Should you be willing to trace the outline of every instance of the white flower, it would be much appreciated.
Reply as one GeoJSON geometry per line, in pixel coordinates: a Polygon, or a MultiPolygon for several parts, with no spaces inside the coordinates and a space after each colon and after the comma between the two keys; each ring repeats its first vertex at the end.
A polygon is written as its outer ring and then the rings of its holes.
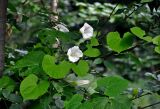
{"type": "Polygon", "coordinates": [[[77,80],[76,82],[78,86],[80,86],[85,85],[90,83],[90,81],[88,80],[77,80]]]}
{"type": "Polygon", "coordinates": [[[157,75],[157,80],[160,81],[160,74],[157,75]]]}
{"type": "Polygon", "coordinates": [[[157,79],[155,74],[147,72],[146,71],[145,76],[155,78],[153,79],[157,79]]]}
{"type": "Polygon", "coordinates": [[[93,28],[87,23],[86,22],[80,30],[80,32],[81,32],[84,39],[91,39],[89,38],[93,37],[93,28]]]}
{"type": "Polygon", "coordinates": [[[68,27],[67,29],[65,25],[61,24],[58,24],[54,27],[57,31],[58,30],[62,32],[69,32],[69,31],[68,27]]]}
{"type": "Polygon", "coordinates": [[[70,48],[67,53],[68,57],[71,62],[77,62],[81,56],[82,57],[83,57],[83,53],[82,52],[79,48],[78,46],[73,46],[75,47],[70,48]]]}
{"type": "Polygon", "coordinates": [[[19,53],[19,54],[23,56],[29,53],[27,52],[29,51],[24,50],[16,49],[14,50],[19,53]]]}
{"type": "Polygon", "coordinates": [[[56,42],[51,46],[54,48],[58,48],[60,44],[60,42],[58,38],[56,38],[56,42]]]}

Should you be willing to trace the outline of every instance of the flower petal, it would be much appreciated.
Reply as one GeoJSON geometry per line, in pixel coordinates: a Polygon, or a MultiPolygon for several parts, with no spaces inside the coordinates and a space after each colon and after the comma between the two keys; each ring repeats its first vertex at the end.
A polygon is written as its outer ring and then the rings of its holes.
{"type": "Polygon", "coordinates": [[[91,26],[87,23],[86,22],[80,30],[80,32],[81,32],[84,39],[91,39],[89,38],[93,37],[93,30],[92,26],[91,26]]]}
{"type": "Polygon", "coordinates": [[[58,24],[54,27],[57,31],[58,30],[62,32],[69,32],[69,29],[65,26],[61,24],[58,24]]]}
{"type": "Polygon", "coordinates": [[[74,47],[68,49],[67,56],[68,54],[68,59],[72,62],[77,62],[81,56],[82,57],[83,57],[83,53],[79,48],[78,46],[74,46],[74,47]]]}
{"type": "Polygon", "coordinates": [[[75,57],[69,56],[68,58],[72,63],[73,61],[73,63],[78,61],[79,59],[79,57],[75,57]]]}

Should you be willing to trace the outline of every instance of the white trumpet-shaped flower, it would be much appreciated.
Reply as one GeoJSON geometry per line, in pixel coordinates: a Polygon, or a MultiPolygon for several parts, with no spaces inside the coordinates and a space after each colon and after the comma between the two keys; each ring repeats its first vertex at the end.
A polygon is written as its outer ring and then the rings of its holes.
{"type": "Polygon", "coordinates": [[[157,80],[160,81],[160,74],[157,75],[157,80]]]}
{"type": "Polygon", "coordinates": [[[75,47],[70,48],[67,53],[68,57],[68,59],[72,62],[76,62],[81,58],[79,57],[83,57],[83,53],[79,48],[78,46],[73,46],[75,47]]]}
{"type": "Polygon", "coordinates": [[[90,83],[90,81],[88,80],[77,80],[76,82],[78,86],[86,85],[90,83]]]}
{"type": "Polygon", "coordinates": [[[61,24],[57,24],[54,28],[57,30],[58,30],[62,32],[69,32],[69,30],[65,25],[61,24]]]}
{"type": "Polygon", "coordinates": [[[92,36],[93,38],[93,27],[91,26],[87,23],[86,22],[80,30],[80,32],[81,32],[84,39],[86,40],[91,38],[92,36]]]}

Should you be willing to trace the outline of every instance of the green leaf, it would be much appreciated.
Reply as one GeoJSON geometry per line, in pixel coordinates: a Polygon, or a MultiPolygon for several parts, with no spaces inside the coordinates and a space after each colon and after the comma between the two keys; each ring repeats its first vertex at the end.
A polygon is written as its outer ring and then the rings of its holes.
{"type": "Polygon", "coordinates": [[[116,14],[120,14],[124,12],[127,8],[120,8],[122,9],[118,9],[115,13],[116,14]]]}
{"type": "Polygon", "coordinates": [[[131,99],[127,98],[129,97],[124,96],[120,95],[122,96],[117,96],[117,97],[111,100],[112,105],[111,105],[110,109],[131,109],[131,99]]]}
{"type": "Polygon", "coordinates": [[[71,66],[72,65],[68,62],[66,61],[64,61],[57,65],[55,63],[55,57],[49,55],[45,55],[42,63],[43,70],[44,70],[46,74],[47,74],[51,77],[57,79],[64,78],[67,74],[68,73],[69,73],[71,66]]]}
{"type": "MultiPolygon", "coordinates": [[[[81,104],[79,108],[77,109],[93,109],[93,104],[90,102],[86,102],[82,104],[81,104]]],[[[102,109],[101,107],[100,109],[102,109]]]]}
{"type": "Polygon", "coordinates": [[[102,53],[98,50],[100,49],[94,48],[88,48],[85,52],[84,50],[84,55],[88,56],[89,57],[97,57],[102,53]]]}
{"type": "Polygon", "coordinates": [[[20,87],[20,92],[24,100],[32,100],[36,99],[41,96],[47,92],[49,86],[49,82],[48,81],[40,80],[38,83],[38,77],[36,75],[32,74],[31,74],[28,76],[21,82],[20,87]]]}
{"type": "Polygon", "coordinates": [[[3,97],[12,102],[18,103],[22,103],[22,99],[20,95],[12,93],[9,93],[11,92],[5,89],[2,91],[3,97]]]}
{"type": "Polygon", "coordinates": [[[29,67],[24,71],[19,73],[19,76],[25,77],[29,75],[30,74],[37,74],[35,75],[40,74],[40,72],[44,72],[43,71],[42,67],[38,66],[32,66],[34,67],[29,67]]]}
{"type": "Polygon", "coordinates": [[[110,106],[109,101],[110,100],[106,97],[100,97],[96,98],[93,98],[95,99],[91,100],[93,107],[92,109],[110,109],[109,106],[110,106]]]}
{"type": "Polygon", "coordinates": [[[65,109],[79,109],[79,107],[82,103],[80,102],[83,100],[83,96],[79,95],[80,94],[75,94],[69,101],[65,101],[65,109]]]}
{"type": "Polygon", "coordinates": [[[133,42],[133,38],[131,33],[128,32],[124,34],[123,38],[121,38],[119,33],[117,32],[110,32],[107,36],[107,38],[106,38],[108,46],[114,51],[119,53],[123,51],[128,49],[128,48],[132,46],[133,42]]]}
{"type": "Polygon", "coordinates": [[[90,45],[93,46],[98,46],[99,44],[98,40],[94,37],[90,39],[92,40],[91,41],[90,45]]]}
{"type": "Polygon", "coordinates": [[[61,44],[65,43],[69,43],[74,42],[75,39],[78,39],[79,35],[71,32],[64,32],[66,33],[52,29],[46,28],[44,29],[39,31],[38,34],[39,37],[42,43],[47,44],[53,44],[56,40],[56,38],[60,39],[63,43],[61,44]]]}
{"type": "Polygon", "coordinates": [[[140,38],[141,38],[146,34],[144,30],[143,30],[139,27],[134,27],[130,29],[133,34],[140,38]]]}
{"type": "Polygon", "coordinates": [[[73,64],[72,66],[72,70],[79,76],[84,76],[88,73],[89,69],[89,66],[87,62],[83,60],[80,60],[78,64],[79,65],[73,64]]]}
{"type": "Polygon", "coordinates": [[[150,36],[146,36],[142,38],[144,40],[148,42],[152,42],[152,37],[150,36]]]}
{"type": "Polygon", "coordinates": [[[160,45],[158,46],[156,46],[154,50],[156,51],[154,52],[158,52],[156,53],[160,54],[160,45]]]}
{"type": "Polygon", "coordinates": [[[18,61],[17,62],[15,66],[15,68],[32,67],[34,66],[38,67],[39,67],[39,66],[41,63],[44,56],[44,52],[40,51],[33,51],[31,52],[25,56],[25,57],[18,61]]]}
{"type": "Polygon", "coordinates": [[[104,91],[105,94],[111,97],[120,95],[128,86],[128,81],[118,76],[108,76],[110,77],[105,77],[98,80],[97,83],[100,90],[104,91]]]}
{"type": "Polygon", "coordinates": [[[97,65],[102,63],[103,61],[104,60],[100,58],[96,58],[93,62],[93,65],[97,65]]]}
{"type": "Polygon", "coordinates": [[[130,60],[135,64],[139,66],[143,65],[142,64],[142,63],[139,58],[140,57],[138,57],[132,53],[129,53],[128,55],[130,60]]]}
{"type": "Polygon", "coordinates": [[[148,3],[154,1],[152,0],[141,0],[141,3],[148,3]]]}
{"type": "Polygon", "coordinates": [[[82,106],[79,106],[84,108],[79,108],[81,109],[130,109],[131,107],[131,100],[127,97],[123,95],[124,96],[118,96],[114,98],[110,99],[106,97],[101,97],[93,98],[93,99],[86,102],[80,105],[82,106]],[[83,107],[86,106],[87,108],[83,107]]]}
{"type": "Polygon", "coordinates": [[[10,92],[14,91],[15,85],[16,85],[14,81],[9,77],[7,76],[2,76],[4,77],[0,78],[0,89],[5,89],[10,92]]]}
{"type": "Polygon", "coordinates": [[[145,40],[145,41],[150,42],[152,41],[152,37],[151,36],[145,36],[146,35],[146,32],[139,27],[134,27],[130,29],[132,33],[141,39],[145,40]],[[144,37],[145,36],[145,37],[144,37]]]}
{"type": "Polygon", "coordinates": [[[57,82],[52,82],[52,83],[54,87],[58,93],[62,93],[63,91],[63,86],[59,83],[58,82],[56,83],[57,82]]]}
{"type": "Polygon", "coordinates": [[[160,45],[160,35],[156,36],[155,38],[153,38],[152,42],[154,43],[152,44],[159,45],[160,45]]]}

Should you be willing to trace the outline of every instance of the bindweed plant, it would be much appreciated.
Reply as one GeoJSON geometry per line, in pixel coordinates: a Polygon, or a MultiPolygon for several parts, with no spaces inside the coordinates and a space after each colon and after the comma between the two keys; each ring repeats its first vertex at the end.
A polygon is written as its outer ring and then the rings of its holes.
{"type": "MultiPolygon", "coordinates": [[[[123,34],[117,30],[113,30],[104,35],[102,31],[95,27],[92,22],[85,22],[77,29],[70,29],[64,24],[58,21],[54,26],[43,26],[34,33],[36,37],[37,41],[33,42],[31,47],[25,45],[26,50],[14,49],[14,53],[8,53],[7,58],[11,60],[6,65],[6,69],[2,78],[0,78],[0,101],[3,101],[7,108],[12,109],[89,109],[143,109],[160,104],[159,100],[160,88],[160,77],[159,70],[153,73],[146,70],[150,64],[159,65],[159,60],[160,48],[160,36],[157,34],[153,36],[149,34],[147,30],[135,25],[130,27],[123,34]],[[142,99],[147,96],[151,96],[156,98],[153,104],[143,105],[142,99]],[[141,54],[141,50],[146,50],[153,51],[157,57],[152,57],[145,54],[141,54]],[[145,81],[145,82],[140,79],[139,74],[134,72],[141,72],[143,68],[146,72],[141,75],[145,81]],[[140,49],[142,45],[144,49],[140,49]]],[[[123,18],[126,20],[133,13],[126,14],[126,8],[115,10],[119,4],[117,4],[110,13],[108,23],[115,15],[120,14],[120,11],[124,12],[127,17],[123,18]]],[[[37,5],[33,5],[32,2],[29,2],[34,11],[37,12],[41,11],[37,5]]],[[[152,2],[152,0],[141,0],[142,4],[152,2]]],[[[5,106],[0,105],[0,109],[5,109],[5,106]]],[[[42,12],[43,16],[46,20],[46,15],[42,12]]],[[[14,7],[10,6],[10,10],[14,7]]],[[[100,5],[96,4],[101,9],[100,5]]],[[[157,107],[152,109],[158,109],[157,107]]],[[[151,98],[147,98],[147,100],[151,98]]]]}

